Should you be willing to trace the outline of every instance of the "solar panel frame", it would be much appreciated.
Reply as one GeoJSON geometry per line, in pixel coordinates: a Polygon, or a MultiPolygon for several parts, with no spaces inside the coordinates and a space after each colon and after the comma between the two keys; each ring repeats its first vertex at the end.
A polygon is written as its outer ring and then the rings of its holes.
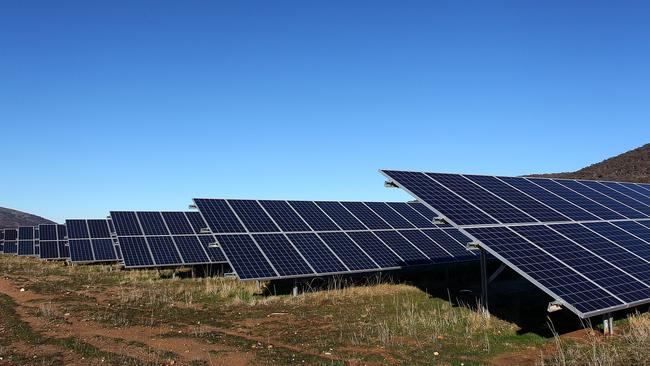
{"type": "MultiPolygon", "coordinates": [[[[556,184],[589,201],[589,208],[600,206],[606,210],[610,210],[603,204],[612,201],[617,203],[616,207],[622,210],[619,204],[635,211],[634,220],[612,209],[616,216],[612,215],[605,219],[597,216],[586,220],[577,220],[573,217],[571,221],[553,222],[544,222],[533,224],[527,224],[548,228],[554,225],[569,224],[580,224],[585,227],[591,224],[604,223],[620,226],[625,223],[635,223],[642,227],[650,228],[650,217],[637,217],[636,213],[643,213],[646,209],[634,209],[632,204],[638,208],[643,208],[645,194],[637,185],[614,182],[593,181],[617,193],[611,193],[612,197],[605,193],[609,192],[605,189],[597,190],[588,186],[596,183],[583,184],[576,180],[581,186],[607,198],[607,201],[572,184],[562,184],[555,182],[556,184]],[[577,192],[567,186],[574,186],[577,192]],[[626,193],[623,189],[634,192],[626,193]],[[577,191],[582,191],[586,196],[577,191]]],[[[617,255],[616,260],[628,252],[645,261],[650,260],[650,258],[644,258],[636,253],[621,245],[614,240],[610,240],[606,235],[588,229],[606,240],[613,246],[597,248],[601,253],[595,256],[615,269],[634,279],[630,282],[634,284],[630,289],[640,294],[626,300],[620,299],[620,304],[602,304],[589,310],[579,309],[572,305],[566,296],[561,296],[529,276],[526,272],[506,259],[488,245],[481,245],[487,252],[508,265],[521,275],[526,278],[552,297],[578,315],[583,318],[589,317],[644,304],[650,303],[650,296],[645,292],[649,285],[645,280],[645,268],[639,274],[638,278],[615,265],[605,255],[608,250],[617,255]]],[[[417,198],[429,208],[453,226],[458,228],[478,243],[482,242],[472,233],[477,231],[504,228],[510,230],[521,230],[525,225],[520,223],[498,224],[469,224],[456,222],[448,215],[435,209],[435,202],[430,202],[414,194],[411,188],[401,185],[399,177],[395,176],[391,170],[379,171],[385,176],[396,186],[405,190],[412,195],[417,198]]],[[[495,177],[537,200],[540,196],[534,197],[524,190],[511,184],[513,180],[521,180],[527,182],[533,182],[542,189],[547,190],[544,186],[551,187],[549,183],[536,184],[535,181],[557,181],[557,179],[535,178],[534,179],[505,177],[495,177]]],[[[554,192],[546,190],[549,192],[581,210],[586,211],[590,216],[603,213],[599,209],[594,211],[575,204],[568,199],[568,195],[559,196],[554,192]]],[[[650,230],[648,233],[642,232],[643,237],[634,236],[636,240],[650,244],[650,230]]],[[[564,212],[548,204],[552,201],[545,201],[542,196],[539,201],[548,207],[564,214],[564,212]]],[[[619,285],[623,286],[621,291],[626,292],[627,281],[619,281],[619,285]]],[[[401,172],[407,174],[425,174],[420,172],[401,172]]],[[[630,262],[641,263],[638,261],[633,261],[630,256],[625,255],[630,262]]],[[[577,244],[574,240],[562,235],[571,242],[577,244]]],[[[606,285],[600,283],[599,288],[604,289],[606,285]]],[[[556,203],[562,203],[555,198],[556,203]]],[[[534,245],[532,241],[525,239],[530,243],[534,245]]],[[[627,209],[623,211],[628,213],[627,209]]]]}
{"type": "Polygon", "coordinates": [[[102,263],[113,262],[120,262],[109,219],[67,219],[65,226],[67,232],[69,257],[70,262],[80,264],[102,263]]]}
{"type": "Polygon", "coordinates": [[[19,226],[18,231],[17,246],[18,246],[16,255],[21,256],[36,256],[35,243],[35,239],[36,235],[35,231],[35,227],[31,226],[19,226]]]}
{"type": "Polygon", "coordinates": [[[40,236],[39,241],[40,251],[39,255],[42,260],[59,260],[69,258],[69,255],[66,256],[67,251],[61,250],[67,245],[67,241],[65,238],[66,234],[63,232],[59,236],[59,227],[65,225],[55,224],[39,224],[39,230],[40,236]]]}
{"type": "Polygon", "coordinates": [[[5,228],[4,231],[4,236],[5,236],[3,248],[3,253],[6,254],[17,255],[18,248],[17,246],[18,232],[18,228],[5,228]]]}
{"type": "MultiPolygon", "coordinates": [[[[446,260],[432,261],[422,254],[427,260],[416,264],[409,264],[377,235],[383,231],[398,231],[379,214],[387,216],[386,211],[376,213],[366,202],[257,200],[214,199],[220,202],[220,211],[225,207],[232,207],[233,217],[238,220],[242,210],[236,210],[233,201],[243,201],[256,202],[264,211],[280,232],[255,232],[250,230],[258,230],[255,225],[248,225],[244,222],[240,221],[241,226],[251,238],[245,245],[244,249],[247,253],[237,253],[237,248],[225,248],[230,245],[235,245],[238,239],[231,236],[227,237],[227,243],[219,243],[219,238],[223,233],[214,233],[218,244],[222,247],[235,275],[244,280],[254,279],[261,280],[323,276],[399,269],[407,265],[432,265],[446,260]],[[284,243],[291,251],[296,250],[314,273],[289,273],[273,258],[271,253],[267,253],[266,245],[258,242],[262,235],[283,235],[288,240],[284,243]],[[251,265],[251,258],[269,261],[267,268],[273,268],[273,274],[268,269],[262,272],[266,277],[253,277],[261,270],[254,268],[246,269],[241,266],[251,265]],[[323,265],[323,258],[313,258],[320,252],[329,259],[335,258],[332,266],[323,265]],[[371,215],[375,223],[382,222],[373,229],[368,227],[368,220],[358,215],[371,215]],[[310,249],[310,253],[303,253],[305,243],[312,243],[316,246],[310,249]],[[228,255],[241,255],[241,258],[232,258],[228,255]],[[308,239],[302,238],[297,235],[306,235],[308,239]],[[363,237],[364,243],[356,242],[363,237]],[[288,213],[287,217],[281,213],[288,213]]],[[[194,199],[194,204],[211,229],[221,230],[221,220],[219,217],[212,226],[210,220],[223,212],[219,211],[210,212],[215,205],[204,199],[194,199]]],[[[403,230],[418,230],[413,224],[389,205],[383,206],[392,215],[396,215],[389,221],[403,220],[408,228],[403,230]]],[[[411,214],[426,220],[426,216],[414,207],[411,214]]],[[[477,260],[477,255],[470,255],[461,260],[477,260]]],[[[425,227],[435,230],[442,230],[431,223],[425,227]]],[[[410,241],[399,234],[410,245],[410,241]]],[[[432,245],[437,246],[435,242],[431,241],[432,245]]],[[[414,251],[420,250],[413,246],[414,251]]]]}
{"type": "Polygon", "coordinates": [[[214,235],[202,233],[202,229],[207,226],[202,217],[195,212],[173,211],[110,211],[110,218],[115,223],[115,234],[124,267],[129,269],[144,268],[158,268],[200,265],[224,264],[228,263],[221,248],[209,248],[208,244],[214,242],[214,235]]]}

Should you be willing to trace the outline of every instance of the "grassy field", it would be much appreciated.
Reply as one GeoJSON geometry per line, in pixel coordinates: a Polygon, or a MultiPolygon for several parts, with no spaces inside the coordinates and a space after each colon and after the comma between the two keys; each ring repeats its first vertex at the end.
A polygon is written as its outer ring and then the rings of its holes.
{"type": "Polygon", "coordinates": [[[411,285],[386,283],[381,279],[362,286],[341,286],[339,282],[330,283],[328,288],[295,296],[268,294],[278,292],[269,285],[242,282],[229,278],[170,278],[170,273],[154,271],[122,271],[112,266],[71,266],[24,257],[0,256],[0,365],[269,365],[274,364],[327,365],[482,365],[486,364],[501,365],[621,365],[650,363],[650,316],[646,313],[617,320],[617,336],[604,337],[588,328],[557,336],[552,335],[553,326],[546,329],[551,335],[527,330],[512,322],[477,311],[471,303],[463,306],[450,294],[451,301],[411,285]]]}

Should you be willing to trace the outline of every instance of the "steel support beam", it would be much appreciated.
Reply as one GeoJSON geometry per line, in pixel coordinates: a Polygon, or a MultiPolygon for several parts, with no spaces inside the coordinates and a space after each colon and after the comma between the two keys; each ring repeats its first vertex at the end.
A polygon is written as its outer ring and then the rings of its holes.
{"type": "Polygon", "coordinates": [[[486,259],[487,255],[486,251],[482,248],[480,248],[480,259],[481,281],[481,302],[480,306],[487,312],[489,313],[488,296],[488,283],[487,268],[487,264],[486,259]]]}

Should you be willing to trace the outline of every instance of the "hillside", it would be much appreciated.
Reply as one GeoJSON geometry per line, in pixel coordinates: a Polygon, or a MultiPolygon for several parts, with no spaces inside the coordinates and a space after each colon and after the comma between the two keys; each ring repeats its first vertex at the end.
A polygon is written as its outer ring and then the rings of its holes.
{"type": "Polygon", "coordinates": [[[579,179],[599,180],[626,181],[648,183],[650,182],[650,144],[646,144],[638,148],[589,166],[574,172],[570,172],[530,175],[533,176],[579,179]]]}
{"type": "Polygon", "coordinates": [[[21,226],[35,226],[41,224],[53,223],[53,222],[42,217],[23,212],[16,210],[0,207],[0,228],[9,228],[21,226]]]}

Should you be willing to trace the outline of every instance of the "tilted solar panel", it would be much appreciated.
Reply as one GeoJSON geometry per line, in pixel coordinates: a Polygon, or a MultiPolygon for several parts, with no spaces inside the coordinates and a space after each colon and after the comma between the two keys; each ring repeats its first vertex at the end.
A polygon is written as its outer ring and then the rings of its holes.
{"type": "Polygon", "coordinates": [[[436,212],[439,218],[457,227],[477,241],[480,246],[538,286],[556,300],[583,318],[650,302],[650,193],[643,185],[631,183],[539,178],[483,176],[383,170],[383,174],[395,185],[405,190],[436,212]]]}
{"type": "Polygon", "coordinates": [[[18,245],[17,254],[20,256],[35,256],[35,239],[36,237],[35,232],[35,228],[32,226],[22,226],[18,228],[18,245]]]}
{"type": "Polygon", "coordinates": [[[434,217],[421,203],[385,202],[293,201],[210,199],[194,199],[195,203],[238,277],[243,280],[308,277],[358,272],[371,272],[396,269],[411,266],[474,260],[478,258],[476,253],[465,247],[471,240],[452,227],[435,225],[430,221],[434,217]],[[439,232],[445,240],[425,234],[430,230],[439,232]],[[455,231],[454,235],[448,235],[447,231],[455,231]]]}
{"type": "Polygon", "coordinates": [[[87,263],[110,262],[115,262],[119,260],[113,237],[112,237],[109,223],[107,219],[67,219],[65,227],[67,232],[70,261],[74,263],[87,263]]]}
{"type": "Polygon", "coordinates": [[[8,254],[17,254],[17,250],[18,250],[17,246],[18,230],[16,229],[4,229],[4,240],[3,253],[8,254]]]}
{"type": "Polygon", "coordinates": [[[208,227],[198,212],[144,212],[112,211],[110,215],[122,255],[125,268],[162,267],[170,267],[188,265],[217,264],[227,263],[225,257],[220,248],[209,247],[209,243],[214,241],[213,236],[200,232],[208,227]]]}

